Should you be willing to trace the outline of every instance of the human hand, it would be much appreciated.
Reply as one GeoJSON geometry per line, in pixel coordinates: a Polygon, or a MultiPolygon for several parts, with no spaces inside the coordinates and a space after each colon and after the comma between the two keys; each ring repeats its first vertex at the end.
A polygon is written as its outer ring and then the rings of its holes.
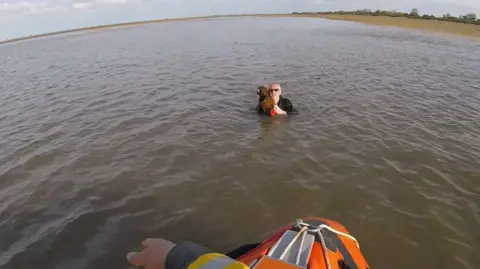
{"type": "Polygon", "coordinates": [[[278,105],[274,105],[274,106],[273,108],[276,114],[287,114],[285,111],[280,108],[279,107],[278,105]]]}
{"type": "Polygon", "coordinates": [[[127,254],[127,260],[134,265],[139,266],[143,266],[147,269],[165,269],[166,258],[169,252],[175,247],[175,243],[163,239],[157,238],[148,238],[141,243],[144,248],[141,252],[131,252],[127,254]]]}

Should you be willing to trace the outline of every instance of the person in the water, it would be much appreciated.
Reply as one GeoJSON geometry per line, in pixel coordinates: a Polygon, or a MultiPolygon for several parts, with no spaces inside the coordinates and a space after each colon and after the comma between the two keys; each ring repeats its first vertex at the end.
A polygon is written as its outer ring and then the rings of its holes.
{"type": "Polygon", "coordinates": [[[127,260],[132,264],[138,266],[142,266],[148,269],[195,269],[199,268],[210,269],[223,269],[227,268],[244,269],[248,269],[248,266],[226,255],[209,251],[207,248],[191,242],[184,242],[177,244],[170,241],[158,238],[150,238],[143,241],[142,246],[145,248],[140,252],[131,252],[127,254],[127,260]]]}
{"type": "MultiPolygon", "coordinates": [[[[285,115],[294,111],[293,105],[291,101],[281,95],[282,93],[282,89],[279,83],[274,83],[269,85],[270,94],[271,96],[274,100],[275,104],[274,109],[276,114],[285,115]]],[[[257,106],[257,111],[261,113],[261,107],[259,103],[257,106]]]]}

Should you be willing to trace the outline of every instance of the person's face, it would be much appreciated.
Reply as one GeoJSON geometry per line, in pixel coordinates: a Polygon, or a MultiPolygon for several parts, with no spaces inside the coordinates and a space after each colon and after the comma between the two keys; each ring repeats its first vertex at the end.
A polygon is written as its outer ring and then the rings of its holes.
{"type": "Polygon", "coordinates": [[[274,86],[271,86],[270,91],[270,95],[273,97],[279,97],[281,93],[281,89],[280,86],[276,85],[272,85],[274,86]]]}

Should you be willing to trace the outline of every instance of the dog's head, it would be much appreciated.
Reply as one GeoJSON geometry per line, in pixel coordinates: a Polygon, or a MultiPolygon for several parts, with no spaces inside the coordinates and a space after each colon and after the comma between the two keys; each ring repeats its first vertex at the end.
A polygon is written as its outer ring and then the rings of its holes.
{"type": "Polygon", "coordinates": [[[263,111],[268,114],[273,115],[272,113],[273,107],[275,103],[273,99],[270,95],[270,91],[267,87],[263,86],[259,86],[257,89],[257,94],[259,97],[259,102],[263,111]]]}
{"type": "Polygon", "coordinates": [[[266,98],[270,96],[269,93],[269,91],[267,87],[263,86],[259,86],[257,89],[257,94],[259,97],[259,102],[261,102],[266,99],[266,98]]]}

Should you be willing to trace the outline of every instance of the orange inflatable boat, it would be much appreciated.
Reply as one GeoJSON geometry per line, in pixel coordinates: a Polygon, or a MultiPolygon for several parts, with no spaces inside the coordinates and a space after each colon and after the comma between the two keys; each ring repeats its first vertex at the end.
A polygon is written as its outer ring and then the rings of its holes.
{"type": "Polygon", "coordinates": [[[292,224],[282,227],[270,237],[259,244],[247,246],[232,252],[230,256],[235,259],[244,263],[253,269],[337,269],[368,269],[369,265],[360,250],[359,245],[356,239],[350,235],[346,228],[339,223],[328,219],[312,217],[297,220],[292,224]]]}

